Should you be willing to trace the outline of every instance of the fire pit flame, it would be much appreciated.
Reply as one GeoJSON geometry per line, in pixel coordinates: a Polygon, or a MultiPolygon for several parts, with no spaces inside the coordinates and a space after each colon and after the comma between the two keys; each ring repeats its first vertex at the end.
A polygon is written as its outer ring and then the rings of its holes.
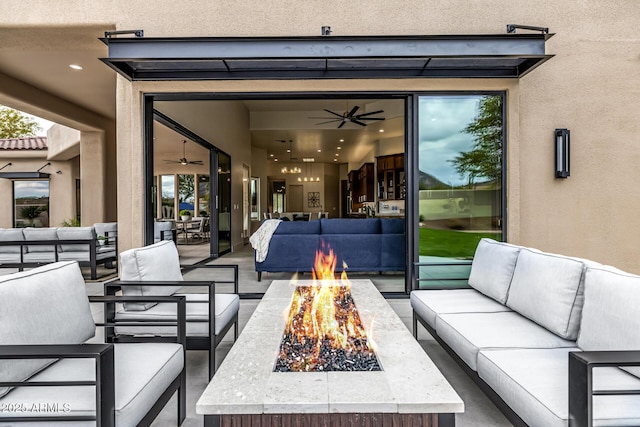
{"type": "Polygon", "coordinates": [[[280,349],[279,356],[274,370],[284,372],[293,371],[297,372],[314,371],[363,371],[382,370],[366,335],[350,291],[350,284],[344,269],[338,281],[335,276],[336,256],[331,249],[326,253],[322,250],[317,250],[312,275],[314,283],[310,286],[297,286],[293,294],[288,319],[280,349]]]}

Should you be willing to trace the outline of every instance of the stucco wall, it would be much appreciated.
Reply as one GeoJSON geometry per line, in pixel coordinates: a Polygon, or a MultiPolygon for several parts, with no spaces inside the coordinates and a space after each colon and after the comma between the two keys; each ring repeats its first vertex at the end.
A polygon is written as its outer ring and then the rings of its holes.
{"type": "MultiPolygon", "coordinates": [[[[113,1],[100,3],[77,0],[45,4],[37,0],[14,1],[1,1],[0,25],[114,24],[119,29],[143,28],[146,36],[228,36],[319,35],[321,25],[331,25],[334,35],[445,34],[503,33],[507,22],[548,26],[555,35],[547,42],[547,52],[556,56],[520,80],[434,80],[254,82],[229,82],[131,83],[118,77],[118,197],[119,219],[139,231],[141,206],[140,93],[145,92],[184,91],[213,92],[407,90],[411,91],[506,90],[508,114],[508,240],[546,250],[589,258],[640,273],[636,247],[640,236],[640,204],[635,183],[639,180],[640,90],[640,35],[633,30],[640,21],[640,9],[636,0],[585,0],[578,2],[547,0],[534,3],[524,0],[459,2],[406,0],[400,4],[383,0],[355,1],[345,8],[342,1],[307,2],[279,1],[256,2],[252,0],[212,2],[193,0],[176,3],[113,1]],[[569,180],[556,180],[553,176],[553,130],[558,127],[568,127],[572,133],[572,171],[569,180]]],[[[251,160],[243,147],[233,161],[251,160]]],[[[136,234],[124,247],[141,241],[136,234]]]]}

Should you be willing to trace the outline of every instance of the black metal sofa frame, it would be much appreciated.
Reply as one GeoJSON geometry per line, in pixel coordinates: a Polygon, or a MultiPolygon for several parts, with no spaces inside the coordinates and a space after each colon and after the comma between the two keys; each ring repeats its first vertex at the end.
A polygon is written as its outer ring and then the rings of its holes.
{"type": "Polygon", "coordinates": [[[59,261],[59,252],[58,248],[62,245],[87,245],[89,248],[89,261],[77,260],[80,266],[90,268],[90,280],[97,280],[97,266],[110,264],[114,263],[117,272],[118,249],[117,246],[117,238],[107,236],[107,242],[114,241],[114,255],[97,260],[97,249],[99,246],[97,238],[90,239],[58,240],[42,240],[0,241],[0,246],[20,246],[20,261],[4,261],[0,260],[0,268],[17,268],[20,272],[25,268],[32,268],[59,261]],[[55,251],[53,251],[54,258],[49,261],[32,261],[24,260],[25,250],[25,246],[55,246],[55,251]]]}

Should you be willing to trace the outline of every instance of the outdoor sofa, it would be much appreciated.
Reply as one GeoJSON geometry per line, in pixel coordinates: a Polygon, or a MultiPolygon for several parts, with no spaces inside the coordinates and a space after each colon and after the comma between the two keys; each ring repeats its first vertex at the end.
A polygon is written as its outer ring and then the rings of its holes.
{"type": "Polygon", "coordinates": [[[321,250],[327,251],[332,249],[337,258],[336,271],[343,271],[345,263],[349,272],[366,272],[405,271],[405,220],[397,218],[336,219],[324,218],[316,221],[283,221],[279,223],[268,244],[267,257],[262,261],[255,260],[255,268],[260,282],[262,272],[308,272],[313,268],[316,251],[321,250]]]}
{"type": "Polygon", "coordinates": [[[17,268],[20,272],[25,268],[30,268],[60,261],[77,261],[81,266],[90,268],[90,278],[94,281],[97,277],[97,265],[103,265],[110,267],[117,262],[117,223],[99,223],[89,227],[30,228],[22,228],[0,229],[0,268],[17,268]]]}
{"type": "Polygon", "coordinates": [[[415,290],[410,295],[416,333],[418,321],[442,344],[514,424],[545,427],[607,425],[640,425],[640,333],[640,277],[592,261],[542,252],[538,250],[482,239],[477,248],[468,280],[471,289],[415,290]]]}
{"type": "Polygon", "coordinates": [[[41,427],[48,426],[78,426],[119,427],[148,426],[177,391],[178,424],[182,423],[186,415],[185,330],[185,297],[87,297],[85,284],[77,262],[67,261],[50,264],[27,271],[0,276],[0,409],[0,425],[41,427]],[[178,316],[171,326],[177,330],[175,342],[151,340],[142,343],[106,344],[94,338],[96,328],[90,307],[90,301],[100,303],[148,303],[152,301],[177,305],[178,316]]]}

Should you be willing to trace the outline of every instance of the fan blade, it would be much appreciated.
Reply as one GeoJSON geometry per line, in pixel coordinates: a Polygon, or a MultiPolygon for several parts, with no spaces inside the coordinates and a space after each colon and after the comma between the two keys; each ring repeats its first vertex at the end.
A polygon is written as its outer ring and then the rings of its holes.
{"type": "Polygon", "coordinates": [[[352,118],[351,121],[353,123],[357,124],[361,126],[366,126],[366,124],[357,120],[352,118]]]}
{"type": "Polygon", "coordinates": [[[384,113],[383,109],[378,111],[377,111],[366,113],[360,114],[356,117],[362,117],[377,114],[384,113]]]}
{"type": "Polygon", "coordinates": [[[352,117],[359,108],[359,106],[354,106],[349,112],[346,117],[348,118],[352,117]]]}
{"type": "Polygon", "coordinates": [[[338,117],[343,118],[343,115],[329,110],[327,109],[322,109],[325,111],[338,117]]]}
{"type": "Polygon", "coordinates": [[[170,160],[162,160],[166,163],[181,163],[180,161],[170,160]]]}
{"type": "Polygon", "coordinates": [[[338,129],[339,129],[345,125],[346,121],[342,121],[338,127],[338,129]]]}
{"type": "Polygon", "coordinates": [[[194,165],[203,165],[203,161],[190,161],[187,163],[194,165]]]}
{"type": "Polygon", "coordinates": [[[315,124],[318,125],[319,125],[331,123],[341,121],[343,121],[343,119],[333,119],[325,122],[317,123],[315,124]]]}
{"type": "Polygon", "coordinates": [[[369,118],[357,116],[352,119],[363,120],[370,120],[377,121],[386,120],[383,118],[369,118]]]}

